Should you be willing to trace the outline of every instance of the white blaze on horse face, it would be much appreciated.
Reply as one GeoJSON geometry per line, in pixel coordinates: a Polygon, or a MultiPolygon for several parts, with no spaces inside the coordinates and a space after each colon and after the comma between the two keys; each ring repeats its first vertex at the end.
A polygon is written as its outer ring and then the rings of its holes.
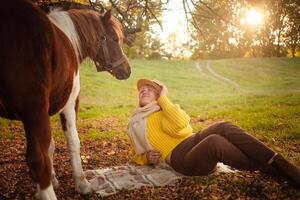
{"type": "Polygon", "coordinates": [[[80,89],[79,70],[75,75],[73,82],[73,87],[69,98],[65,106],[62,111],[64,115],[66,120],[66,124],[65,137],[66,137],[69,150],[71,157],[71,161],[73,172],[73,178],[75,179],[76,189],[79,192],[85,194],[90,192],[91,190],[91,184],[86,180],[84,175],[83,173],[80,154],[80,143],[76,126],[76,113],[75,108],[76,100],[79,94],[80,89]]]}
{"type": "Polygon", "coordinates": [[[57,200],[52,184],[49,185],[51,186],[49,186],[45,189],[41,190],[39,185],[37,185],[37,192],[35,196],[37,199],[42,200],[57,200]]]}
{"type": "Polygon", "coordinates": [[[79,59],[81,55],[81,49],[80,40],[74,24],[68,12],[64,11],[54,10],[48,14],[48,17],[52,23],[58,27],[68,38],[71,42],[73,46],[74,50],[76,54],[77,60],[79,63],[79,59]]]}

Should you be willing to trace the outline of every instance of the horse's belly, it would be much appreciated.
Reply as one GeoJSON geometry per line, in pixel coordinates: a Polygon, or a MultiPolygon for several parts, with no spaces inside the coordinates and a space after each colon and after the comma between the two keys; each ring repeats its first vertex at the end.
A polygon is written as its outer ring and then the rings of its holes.
{"type": "Polygon", "coordinates": [[[13,120],[20,120],[20,118],[16,113],[11,110],[10,109],[9,107],[5,105],[3,101],[0,98],[0,117],[1,117],[13,120]]]}
{"type": "Polygon", "coordinates": [[[70,104],[74,105],[74,109],[75,109],[76,99],[77,99],[79,95],[80,87],[79,72],[76,72],[74,75],[73,80],[68,83],[70,84],[65,85],[63,89],[63,91],[60,87],[59,91],[62,91],[62,92],[52,92],[50,99],[50,104],[49,115],[53,115],[61,111],[69,104],[70,104]]]}
{"type": "Polygon", "coordinates": [[[66,104],[69,98],[71,91],[66,91],[61,94],[56,93],[50,98],[50,102],[49,115],[51,116],[61,111],[66,104]]]}

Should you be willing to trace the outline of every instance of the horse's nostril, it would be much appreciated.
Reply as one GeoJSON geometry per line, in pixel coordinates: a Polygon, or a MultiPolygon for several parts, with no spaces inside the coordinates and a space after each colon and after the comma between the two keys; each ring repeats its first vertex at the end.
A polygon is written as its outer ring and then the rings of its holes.
{"type": "Polygon", "coordinates": [[[126,75],[129,77],[131,73],[131,69],[129,65],[126,75]]]}

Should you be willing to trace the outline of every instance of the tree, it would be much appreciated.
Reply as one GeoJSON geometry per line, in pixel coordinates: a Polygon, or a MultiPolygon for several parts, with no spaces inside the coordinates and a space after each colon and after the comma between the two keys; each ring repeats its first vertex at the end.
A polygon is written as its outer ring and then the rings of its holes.
{"type": "Polygon", "coordinates": [[[152,0],[148,1],[130,0],[120,1],[116,1],[110,0],[110,5],[115,11],[116,15],[125,28],[124,29],[127,39],[132,37],[131,44],[125,47],[125,53],[131,57],[148,57],[151,53],[151,49],[149,49],[151,45],[151,31],[150,27],[154,24],[159,23],[160,25],[159,16],[161,16],[163,5],[161,1],[152,0]]]}
{"type": "MultiPolygon", "coordinates": [[[[73,8],[83,7],[82,5],[96,10],[102,13],[107,10],[112,9],[115,17],[117,17],[123,26],[125,37],[125,42],[130,45],[134,41],[136,37],[136,33],[149,31],[149,27],[154,23],[160,24],[159,16],[161,15],[162,9],[164,3],[160,0],[125,0],[121,1],[117,0],[110,0],[107,2],[96,0],[35,0],[31,0],[35,3],[40,6],[47,11],[54,7],[60,7],[66,10],[73,8]]],[[[139,37],[140,37],[146,34],[140,34],[139,37]]]]}
{"type": "MultiPolygon", "coordinates": [[[[193,39],[197,43],[194,47],[194,57],[208,57],[213,58],[238,57],[246,55],[267,57],[272,56],[286,56],[288,49],[294,57],[299,46],[299,23],[300,14],[299,0],[274,0],[270,1],[266,0],[262,1],[256,0],[181,0],[185,9],[187,21],[192,25],[193,39]],[[264,11],[264,23],[259,27],[252,28],[241,23],[245,10],[250,7],[254,7],[264,11]]],[[[106,1],[94,0],[31,0],[40,5],[63,4],[65,9],[73,8],[70,2],[74,2],[90,6],[100,12],[104,12],[105,10],[112,9],[114,14],[120,21],[123,24],[125,36],[125,43],[132,45],[125,47],[125,52],[133,57],[140,56],[150,55],[151,39],[151,33],[153,24],[159,24],[161,27],[161,15],[166,6],[171,6],[168,0],[110,0],[106,1]]],[[[187,45],[189,49],[191,45],[187,45]]]]}
{"type": "Polygon", "coordinates": [[[191,21],[195,31],[195,37],[198,44],[197,51],[193,53],[195,58],[198,51],[203,56],[208,56],[211,58],[233,57],[246,55],[267,57],[274,56],[286,56],[289,47],[293,56],[295,56],[295,52],[299,44],[299,0],[250,1],[251,5],[246,2],[241,0],[223,0],[217,1],[199,0],[194,3],[195,11],[191,13],[191,21]],[[255,6],[257,10],[264,10],[264,23],[259,26],[251,27],[242,24],[241,20],[246,9],[255,6]]]}
{"type": "Polygon", "coordinates": [[[236,28],[236,24],[238,24],[240,18],[238,14],[233,11],[238,10],[243,6],[238,0],[222,0],[218,1],[202,1],[198,4],[196,4],[195,10],[192,14],[192,23],[195,28],[194,37],[197,41],[198,44],[197,51],[193,53],[195,58],[198,51],[203,56],[213,58],[220,58],[224,57],[241,56],[242,54],[241,50],[237,44],[241,44],[241,31],[236,28]]]}
{"type": "Polygon", "coordinates": [[[290,4],[287,5],[287,14],[289,19],[287,22],[287,30],[284,35],[284,41],[286,45],[289,49],[291,53],[292,57],[295,57],[296,51],[300,46],[300,2],[296,0],[290,1],[290,4]]]}
{"type": "Polygon", "coordinates": [[[259,39],[261,44],[263,55],[264,57],[275,56],[279,57],[285,54],[283,48],[284,48],[283,39],[283,33],[286,28],[287,13],[286,6],[287,6],[286,1],[282,0],[274,0],[272,1],[265,1],[261,3],[261,5],[262,9],[266,11],[265,20],[265,22],[261,32],[258,39],[259,39]]]}

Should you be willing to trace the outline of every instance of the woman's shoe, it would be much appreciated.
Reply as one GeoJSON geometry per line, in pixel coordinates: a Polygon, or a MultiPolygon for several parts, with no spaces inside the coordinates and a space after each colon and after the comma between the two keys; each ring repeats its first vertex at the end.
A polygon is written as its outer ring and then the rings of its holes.
{"type": "Polygon", "coordinates": [[[295,183],[297,188],[300,189],[300,168],[290,162],[282,156],[279,154],[275,155],[272,162],[270,165],[283,174],[289,179],[295,183]]]}

